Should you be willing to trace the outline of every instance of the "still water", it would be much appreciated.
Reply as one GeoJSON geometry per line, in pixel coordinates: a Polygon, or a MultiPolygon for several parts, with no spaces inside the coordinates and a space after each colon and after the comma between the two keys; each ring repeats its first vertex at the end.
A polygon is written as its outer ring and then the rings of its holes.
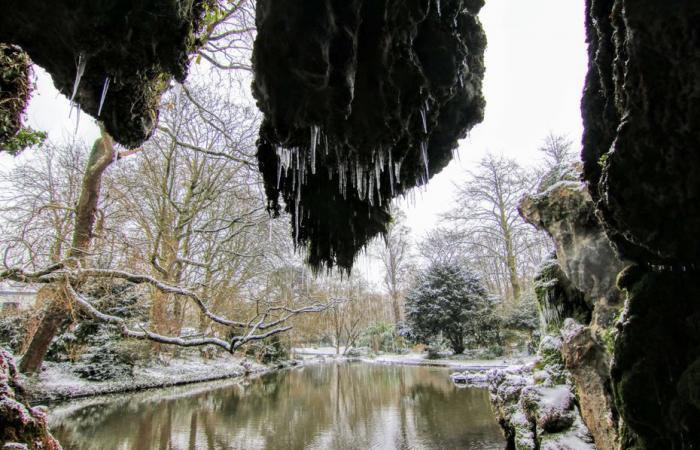
{"type": "Polygon", "coordinates": [[[244,385],[231,381],[205,384],[80,401],[53,408],[50,420],[53,432],[66,449],[171,449],[368,450],[442,450],[455,449],[504,450],[505,442],[489,406],[488,394],[485,390],[459,389],[450,382],[448,370],[439,368],[377,365],[353,363],[312,366],[270,374],[251,380],[244,385]]]}

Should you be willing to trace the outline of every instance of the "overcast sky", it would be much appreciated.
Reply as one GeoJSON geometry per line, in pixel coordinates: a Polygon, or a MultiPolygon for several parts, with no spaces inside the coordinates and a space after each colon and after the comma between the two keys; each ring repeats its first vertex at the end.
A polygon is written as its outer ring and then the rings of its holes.
{"type": "Polygon", "coordinates": [[[459,158],[431,180],[426,190],[417,196],[415,207],[403,202],[414,237],[419,240],[423,233],[434,226],[439,213],[450,207],[454,183],[464,179],[464,173],[489,151],[503,154],[517,159],[525,166],[535,164],[540,157],[537,150],[543,139],[550,132],[568,135],[579,152],[582,126],[579,106],[587,64],[584,25],[584,2],[576,0],[488,0],[480,15],[488,39],[484,88],[487,105],[484,122],[473,129],[469,137],[460,143],[459,158]]]}
{"type": "MultiPolygon", "coordinates": [[[[459,158],[431,180],[427,188],[417,193],[415,205],[400,202],[406,211],[414,240],[418,240],[429,229],[435,226],[440,213],[448,209],[452,201],[453,183],[464,179],[464,173],[489,151],[501,153],[517,159],[524,165],[534,165],[540,157],[536,149],[548,133],[567,134],[579,149],[582,129],[579,105],[587,63],[584,29],[584,2],[579,0],[487,0],[480,16],[487,35],[485,94],[487,103],[485,121],[473,129],[469,137],[460,143],[459,158]]],[[[74,135],[76,124],[75,111],[70,119],[68,100],[57,92],[46,74],[37,69],[38,89],[34,94],[28,110],[28,124],[36,129],[48,131],[52,140],[68,140],[74,135]]],[[[83,115],[78,130],[78,136],[90,143],[99,134],[91,116],[83,115]]],[[[0,166],[11,164],[11,158],[5,155],[0,158],[0,166]]],[[[362,271],[369,275],[373,271],[367,268],[362,271]]]]}

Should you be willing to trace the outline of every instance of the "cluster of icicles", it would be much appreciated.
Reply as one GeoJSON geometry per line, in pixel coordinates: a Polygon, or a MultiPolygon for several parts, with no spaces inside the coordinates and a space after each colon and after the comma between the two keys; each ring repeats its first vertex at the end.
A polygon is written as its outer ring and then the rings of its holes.
{"type": "MultiPolygon", "coordinates": [[[[75,100],[81,80],[84,74],[87,63],[87,58],[85,54],[81,52],[78,56],[78,60],[76,66],[76,74],[70,99],[70,105],[69,118],[71,115],[74,108],[76,111],[76,125],[75,131],[76,135],[80,120],[80,105],[75,100]]],[[[110,77],[106,76],[104,81],[97,112],[97,116],[99,119],[106,97],[110,83],[110,77]]]]}
{"type": "MultiPolygon", "coordinates": [[[[380,148],[372,152],[372,158],[370,166],[365,165],[358,159],[343,158],[336,152],[337,165],[334,169],[331,165],[327,165],[328,179],[332,180],[337,174],[338,190],[343,198],[347,199],[349,185],[356,191],[358,198],[363,201],[367,200],[370,206],[381,205],[395,196],[395,189],[400,188],[399,193],[405,196],[406,190],[401,181],[402,160],[394,161],[391,150],[385,151],[380,148]],[[391,198],[387,199],[382,198],[381,180],[383,172],[388,172],[390,186],[391,198]]],[[[295,217],[294,231],[295,235],[295,242],[298,242],[299,222],[304,213],[301,203],[301,196],[302,186],[306,184],[308,173],[316,174],[317,151],[322,146],[325,157],[329,154],[328,136],[323,132],[319,126],[311,126],[308,151],[304,152],[300,147],[289,148],[275,147],[278,160],[277,169],[277,189],[279,191],[283,170],[286,178],[291,175],[295,193],[294,205],[295,217]]],[[[421,158],[426,172],[421,177],[422,185],[426,184],[429,178],[427,147],[427,141],[422,141],[420,146],[421,158]]],[[[427,134],[426,111],[421,109],[424,129],[427,134]]],[[[411,195],[414,203],[416,197],[411,195]]]]}

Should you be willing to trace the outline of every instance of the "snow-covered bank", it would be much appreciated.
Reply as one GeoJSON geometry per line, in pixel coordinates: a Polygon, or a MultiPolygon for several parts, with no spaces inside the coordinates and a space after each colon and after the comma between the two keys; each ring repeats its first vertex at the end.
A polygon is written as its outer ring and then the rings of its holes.
{"type": "Polygon", "coordinates": [[[539,357],[526,364],[494,369],[485,372],[469,370],[452,374],[451,377],[457,386],[488,387],[493,410],[507,438],[513,445],[516,450],[595,450],[593,439],[583,420],[576,404],[572,382],[564,369],[559,352],[562,343],[548,336],[540,346],[539,357]]]}
{"type": "Polygon", "coordinates": [[[294,348],[294,355],[299,358],[267,366],[239,357],[222,357],[211,359],[204,359],[194,356],[173,359],[165,363],[134,367],[134,376],[127,376],[105,381],[89,381],[76,375],[69,363],[59,363],[45,362],[42,371],[36,377],[24,377],[22,381],[33,404],[49,403],[64,400],[166,387],[240,377],[247,375],[264,373],[279,368],[317,363],[343,361],[358,361],[373,364],[413,365],[440,367],[483,374],[494,369],[507,369],[530,362],[531,358],[486,360],[427,359],[425,354],[410,353],[402,355],[394,354],[387,354],[376,356],[352,356],[336,355],[334,348],[294,348]]]}
{"type": "Polygon", "coordinates": [[[340,360],[353,360],[376,364],[415,365],[437,367],[444,367],[462,371],[475,371],[482,372],[494,369],[503,369],[522,365],[533,361],[535,357],[509,358],[503,358],[490,360],[476,359],[472,360],[464,359],[428,359],[426,353],[391,354],[352,356],[343,355],[344,350],[341,346],[340,354],[336,354],[335,347],[327,347],[311,348],[301,347],[294,350],[295,355],[302,357],[312,356],[340,360]]]}
{"type": "Polygon", "coordinates": [[[134,368],[133,377],[126,377],[105,381],[89,381],[79,377],[71,370],[70,364],[45,362],[43,371],[35,377],[24,378],[23,383],[33,404],[45,403],[69,399],[182,385],[193,383],[239,377],[246,375],[263,373],[276,368],[299,364],[299,361],[290,361],[276,365],[266,366],[243,358],[233,357],[221,357],[207,360],[197,357],[171,359],[166,363],[134,368]]]}

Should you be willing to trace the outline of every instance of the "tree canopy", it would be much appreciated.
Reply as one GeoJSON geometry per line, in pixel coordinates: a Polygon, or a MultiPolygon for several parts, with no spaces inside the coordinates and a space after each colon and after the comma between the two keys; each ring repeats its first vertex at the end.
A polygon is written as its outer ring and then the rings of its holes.
{"type": "Polygon", "coordinates": [[[449,341],[450,346],[456,354],[462,353],[466,345],[472,343],[483,344],[492,339],[497,331],[492,303],[480,278],[466,267],[442,263],[434,263],[426,270],[418,275],[414,284],[406,295],[406,310],[407,320],[412,333],[418,341],[429,342],[440,334],[449,341]]]}

